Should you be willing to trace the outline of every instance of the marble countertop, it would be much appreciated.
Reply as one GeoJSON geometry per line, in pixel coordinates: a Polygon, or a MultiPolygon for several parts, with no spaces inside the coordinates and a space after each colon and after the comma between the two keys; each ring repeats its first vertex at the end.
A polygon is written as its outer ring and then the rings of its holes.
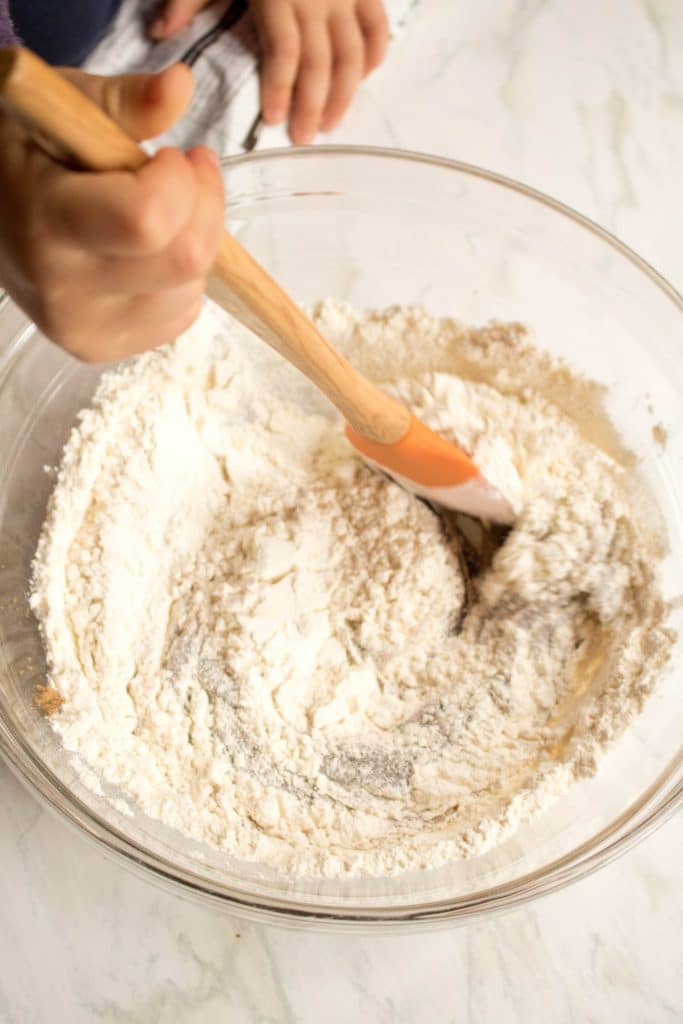
{"type": "MultiPolygon", "coordinates": [[[[0,765],[0,1020],[5,1024],[108,1022],[119,1024],[198,1024],[267,1022],[409,1024],[456,1022],[646,1024],[683,1020],[683,978],[680,953],[683,924],[683,814],[629,853],[584,881],[522,909],[469,926],[415,935],[372,937],[294,932],[248,924],[160,891],[112,863],[36,803],[4,767],[0,765]]],[[[557,197],[608,227],[683,290],[683,208],[679,174],[683,161],[683,7],[678,0],[600,0],[599,4],[554,0],[421,0],[383,67],[365,86],[352,111],[330,141],[396,146],[458,158],[517,178],[557,197]]],[[[262,134],[260,146],[283,144],[278,130],[262,134]]]]}

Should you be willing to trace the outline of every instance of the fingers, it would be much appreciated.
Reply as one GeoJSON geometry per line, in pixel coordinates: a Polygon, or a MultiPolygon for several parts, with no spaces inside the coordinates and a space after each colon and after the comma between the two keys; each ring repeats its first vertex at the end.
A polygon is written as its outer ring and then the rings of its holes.
{"type": "Polygon", "coordinates": [[[111,292],[135,295],[178,287],[188,282],[199,282],[202,288],[217,251],[223,226],[223,193],[221,177],[216,170],[213,155],[201,146],[187,154],[195,169],[197,187],[195,208],[188,222],[166,247],[156,254],[124,259],[105,257],[98,265],[98,272],[103,275],[111,292]]]}
{"type": "Polygon", "coordinates": [[[389,24],[383,5],[379,0],[358,0],[356,11],[359,25],[363,35],[365,47],[364,74],[366,75],[381,63],[387,51],[389,36],[389,24]]]}
{"type": "Polygon", "coordinates": [[[99,255],[126,257],[152,255],[165,248],[189,221],[195,205],[195,176],[192,164],[181,151],[168,148],[160,151],[136,173],[118,172],[104,174],[68,173],[55,167],[53,175],[48,173],[41,204],[45,212],[46,228],[64,244],[90,250],[99,255]]]}
{"type": "Polygon", "coordinates": [[[194,212],[188,229],[171,243],[168,252],[171,267],[170,271],[176,282],[185,279],[200,278],[203,282],[215,258],[224,228],[224,190],[217,157],[211,150],[203,146],[197,146],[186,155],[193,166],[195,173],[197,196],[194,212]]]}
{"type": "MultiPolygon", "coordinates": [[[[207,273],[215,257],[223,225],[223,189],[217,156],[201,146],[185,154],[175,149],[161,150],[137,172],[95,173],[73,171],[56,163],[32,144],[24,128],[0,111],[0,275],[6,288],[49,339],[87,361],[111,361],[171,341],[198,316],[207,273]]],[[[71,72],[70,76],[128,128],[138,111],[183,91],[184,72],[173,71],[164,76],[132,76],[114,83],[71,72]]]]}
{"type": "Polygon", "coordinates": [[[61,69],[62,74],[93,100],[127,132],[137,139],[151,138],[164,132],[185,112],[192,95],[192,73],[186,65],[176,64],[157,74],[144,73],[114,76],[91,75],[74,69],[61,69]]]}
{"type": "Polygon", "coordinates": [[[52,244],[37,251],[45,255],[34,258],[32,272],[40,297],[35,319],[46,334],[67,350],[87,361],[111,361],[172,340],[197,317],[207,275],[215,257],[223,226],[223,187],[216,155],[204,147],[197,147],[185,155],[176,150],[163,150],[136,174],[77,174],[56,168],[55,180],[48,179],[42,211],[51,220],[46,232],[52,244]]]}
{"type": "Polygon", "coordinates": [[[289,133],[294,144],[310,143],[318,130],[331,130],[348,108],[362,78],[382,61],[388,42],[388,23],[381,0],[252,0],[251,6],[262,50],[261,75],[261,109],[265,121],[272,124],[281,122],[289,115],[289,133]]]}
{"type": "Polygon", "coordinates": [[[284,5],[280,8],[268,5],[254,7],[254,14],[262,50],[260,89],[261,111],[266,122],[272,124],[280,123],[287,115],[290,107],[292,91],[299,63],[300,49],[300,38],[298,25],[291,7],[284,5]]]}
{"type": "Polygon", "coordinates": [[[364,40],[358,21],[353,17],[344,17],[331,20],[330,28],[333,56],[331,83],[320,126],[323,131],[331,130],[346,111],[358,87],[364,72],[364,40]]]}
{"type": "Polygon", "coordinates": [[[160,40],[168,38],[175,34],[188,25],[199,11],[207,5],[207,0],[166,0],[162,4],[159,12],[149,26],[148,33],[151,38],[160,40]]]}
{"type": "Polygon", "coordinates": [[[297,78],[294,90],[290,120],[290,137],[295,144],[306,144],[312,141],[319,126],[330,88],[332,47],[327,25],[323,21],[307,19],[299,22],[301,42],[301,54],[297,78]]]}

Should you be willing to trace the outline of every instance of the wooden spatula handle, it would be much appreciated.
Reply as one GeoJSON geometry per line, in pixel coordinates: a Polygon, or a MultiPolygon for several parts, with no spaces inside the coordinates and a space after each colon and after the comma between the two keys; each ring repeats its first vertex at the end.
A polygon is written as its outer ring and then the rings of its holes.
{"type": "MultiPolygon", "coordinates": [[[[302,311],[235,239],[225,232],[207,286],[207,294],[304,373],[326,395],[360,434],[384,444],[400,440],[407,431],[411,416],[406,408],[365,379],[325,340],[302,311]]],[[[20,48],[0,50],[0,99],[5,107],[21,119],[39,145],[62,162],[93,171],[137,170],[149,159],[144,150],[89,98],[30,51],[20,48]]]]}
{"type": "Polygon", "coordinates": [[[0,97],[8,109],[23,122],[38,144],[61,162],[94,171],[137,170],[149,159],[143,149],[131,138],[99,107],[70,82],[25,47],[0,50],[0,97]]]}
{"type": "Polygon", "coordinates": [[[325,394],[357,432],[382,444],[391,444],[405,437],[410,424],[410,414],[407,408],[378,388],[360,373],[332,346],[323,337],[297,304],[281,289],[239,243],[227,233],[223,234],[212,273],[207,283],[207,294],[253,331],[303,373],[325,394]]]}

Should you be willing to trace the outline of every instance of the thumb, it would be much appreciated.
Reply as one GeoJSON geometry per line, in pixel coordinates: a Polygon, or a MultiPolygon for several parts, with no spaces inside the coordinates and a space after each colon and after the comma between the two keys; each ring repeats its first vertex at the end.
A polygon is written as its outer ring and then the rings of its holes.
{"type": "Polygon", "coordinates": [[[192,73],[186,65],[176,64],[158,73],[142,73],[113,76],[92,75],[72,68],[61,68],[61,73],[97,104],[131,136],[139,140],[157,136],[169,128],[184,112],[190,101],[192,93],[192,73]]]}

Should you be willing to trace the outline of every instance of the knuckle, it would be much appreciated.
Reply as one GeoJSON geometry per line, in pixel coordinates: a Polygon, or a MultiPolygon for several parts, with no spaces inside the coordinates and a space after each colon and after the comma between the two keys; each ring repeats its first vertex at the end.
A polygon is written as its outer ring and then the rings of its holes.
{"type": "Polygon", "coordinates": [[[130,243],[142,252],[146,253],[157,252],[165,246],[169,239],[168,218],[167,213],[161,201],[154,194],[142,196],[130,203],[123,215],[123,231],[130,243]]]}
{"type": "Polygon", "coordinates": [[[300,101],[297,105],[296,115],[294,119],[297,126],[302,126],[306,127],[311,125],[315,125],[322,110],[323,104],[310,101],[304,102],[300,101]]]}
{"type": "Polygon", "coordinates": [[[301,73],[312,76],[319,76],[325,74],[330,63],[324,53],[316,52],[309,52],[302,55],[300,66],[301,73]]]}
{"type": "Polygon", "coordinates": [[[355,73],[359,70],[362,63],[362,55],[360,49],[341,53],[335,61],[335,65],[334,70],[336,74],[340,72],[347,73],[351,72],[355,73]]]}
{"type": "Polygon", "coordinates": [[[287,64],[297,62],[299,55],[299,46],[298,37],[293,34],[283,34],[274,38],[266,55],[287,64]]]}
{"type": "Polygon", "coordinates": [[[186,232],[174,242],[170,255],[175,274],[182,280],[191,280],[204,276],[210,264],[210,256],[203,241],[196,232],[186,232]]]}

